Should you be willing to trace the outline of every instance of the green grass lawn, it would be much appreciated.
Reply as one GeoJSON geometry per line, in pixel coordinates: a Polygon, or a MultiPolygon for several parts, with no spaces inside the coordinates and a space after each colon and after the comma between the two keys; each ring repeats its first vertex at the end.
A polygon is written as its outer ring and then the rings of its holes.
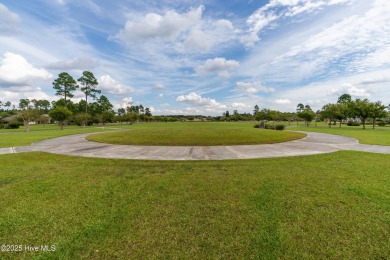
{"type": "Polygon", "coordinates": [[[34,142],[46,139],[69,135],[82,133],[97,132],[103,132],[107,131],[112,130],[113,127],[109,127],[102,128],[97,126],[85,127],[85,128],[78,126],[68,126],[63,129],[65,130],[60,130],[57,125],[49,125],[43,126],[37,125],[39,126],[32,126],[29,133],[24,132],[24,128],[16,129],[2,129],[0,132],[0,148],[20,146],[29,145],[34,142]]]}
{"type": "Polygon", "coordinates": [[[253,127],[255,123],[211,122],[199,122],[181,123],[178,122],[174,123],[135,124],[131,131],[121,132],[116,132],[92,135],[86,139],[97,142],[132,145],[175,145],[179,146],[194,145],[226,145],[249,144],[259,144],[284,142],[304,138],[304,134],[285,131],[277,131],[273,130],[257,129],[253,127]]]}
{"type": "Polygon", "coordinates": [[[389,237],[390,233],[390,161],[388,155],[341,151],[331,154],[283,158],[224,161],[187,161],[182,162],[99,159],[54,155],[43,153],[28,153],[1,155],[0,182],[0,239],[2,244],[17,245],[55,245],[56,252],[0,252],[0,259],[30,258],[41,259],[114,259],[183,258],[208,259],[212,258],[245,259],[249,258],[268,259],[388,259],[390,255],[389,237]]]}
{"type": "Polygon", "coordinates": [[[351,137],[357,139],[360,143],[365,144],[386,145],[386,146],[390,145],[390,127],[376,127],[376,129],[373,129],[366,125],[366,129],[362,129],[362,127],[350,126],[343,124],[341,128],[339,128],[339,125],[334,125],[330,128],[323,123],[318,123],[316,128],[314,125],[314,123],[310,124],[310,127],[305,127],[302,122],[300,126],[296,126],[295,124],[291,124],[291,126],[287,128],[290,130],[309,131],[326,133],[340,135],[351,137]]]}

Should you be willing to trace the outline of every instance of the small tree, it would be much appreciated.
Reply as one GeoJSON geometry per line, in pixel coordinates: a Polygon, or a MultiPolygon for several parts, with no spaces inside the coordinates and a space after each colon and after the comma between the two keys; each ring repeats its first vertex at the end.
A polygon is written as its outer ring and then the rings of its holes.
{"type": "Polygon", "coordinates": [[[88,125],[88,121],[91,120],[91,116],[89,114],[82,112],[77,114],[76,114],[74,118],[76,122],[80,125],[84,127],[87,125],[88,125]]]}
{"type": "Polygon", "coordinates": [[[368,99],[360,100],[362,99],[357,99],[354,101],[350,102],[349,106],[350,108],[351,114],[356,117],[360,118],[360,121],[361,119],[363,125],[363,129],[365,129],[366,120],[370,117],[372,107],[368,99]]]}
{"type": "Polygon", "coordinates": [[[34,109],[29,107],[27,108],[22,110],[18,113],[18,117],[22,119],[25,128],[25,132],[29,132],[29,128],[30,122],[37,120],[39,116],[39,111],[36,109],[34,109]]]}
{"type": "Polygon", "coordinates": [[[49,112],[50,117],[56,121],[57,121],[62,131],[66,121],[71,117],[73,113],[66,107],[63,107],[59,106],[50,111],[49,112]]]}
{"type": "Polygon", "coordinates": [[[297,114],[300,118],[304,119],[306,126],[309,127],[309,123],[314,119],[316,115],[312,110],[309,106],[307,104],[305,108],[304,106],[302,110],[302,106],[304,105],[300,104],[299,103],[298,107],[297,114]]]}
{"type": "Polygon", "coordinates": [[[386,106],[382,105],[380,101],[376,101],[378,102],[372,103],[370,104],[371,108],[371,116],[373,120],[373,129],[375,129],[376,121],[379,118],[386,117],[387,113],[385,109],[386,109],[386,106]]]}

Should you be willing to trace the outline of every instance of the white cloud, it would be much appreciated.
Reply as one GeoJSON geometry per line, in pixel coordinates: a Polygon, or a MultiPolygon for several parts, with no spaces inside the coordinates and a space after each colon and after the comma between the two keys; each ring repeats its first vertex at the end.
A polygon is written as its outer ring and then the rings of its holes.
{"type": "Polygon", "coordinates": [[[23,56],[9,52],[7,52],[3,55],[3,59],[0,63],[0,82],[4,82],[5,84],[10,86],[15,85],[29,85],[38,80],[47,80],[52,78],[52,75],[43,68],[36,68],[27,61],[23,56]]]}
{"type": "Polygon", "coordinates": [[[227,41],[231,39],[234,39],[236,34],[233,26],[231,22],[227,20],[221,19],[223,20],[218,20],[214,22],[210,22],[204,23],[203,28],[195,28],[191,30],[188,36],[184,42],[184,46],[187,51],[197,51],[206,52],[211,50],[213,46],[227,41]]]}
{"type": "Polygon", "coordinates": [[[207,34],[207,33],[199,29],[195,29],[190,32],[190,33],[188,37],[184,42],[184,46],[186,49],[193,50],[207,51],[211,49],[211,48],[214,44],[214,38],[211,34],[207,34]]]}
{"type": "Polygon", "coordinates": [[[224,105],[216,101],[215,99],[205,98],[199,95],[194,92],[189,93],[191,94],[186,95],[182,95],[177,97],[176,100],[177,102],[181,102],[197,106],[202,106],[207,108],[216,109],[222,109],[226,108],[226,105],[224,105]]]}
{"type": "Polygon", "coordinates": [[[343,93],[347,93],[351,95],[351,96],[358,97],[369,97],[370,95],[369,91],[366,89],[362,88],[358,88],[350,84],[345,84],[345,91],[344,89],[343,93]]]}
{"type": "Polygon", "coordinates": [[[270,87],[263,86],[260,82],[237,82],[236,85],[238,89],[245,90],[243,91],[247,94],[254,94],[258,92],[263,92],[267,93],[274,92],[275,90],[274,88],[270,87]]]}
{"type": "Polygon", "coordinates": [[[52,63],[47,66],[48,69],[67,70],[78,70],[76,69],[83,70],[92,69],[98,67],[100,62],[92,58],[86,57],[79,57],[69,60],[60,61],[52,63]]]}
{"type": "Polygon", "coordinates": [[[4,5],[0,3],[0,35],[6,35],[13,34],[19,30],[20,19],[18,15],[17,14],[12,12],[4,5]]]}
{"type": "Polygon", "coordinates": [[[165,88],[164,84],[158,83],[154,85],[153,88],[154,89],[159,89],[160,90],[165,89],[165,88]]]}
{"type": "Polygon", "coordinates": [[[133,89],[129,87],[125,87],[118,83],[109,75],[103,75],[105,76],[101,76],[98,81],[99,85],[98,84],[98,89],[102,90],[102,92],[106,92],[110,94],[118,95],[122,95],[132,93],[133,91],[133,89]]]}
{"type": "Polygon", "coordinates": [[[232,108],[237,109],[246,109],[250,107],[251,106],[246,105],[245,103],[235,102],[231,104],[232,108]]]}
{"type": "Polygon", "coordinates": [[[119,32],[118,38],[127,41],[154,39],[169,41],[173,41],[177,39],[179,35],[200,21],[204,7],[201,6],[196,9],[192,9],[186,13],[181,14],[171,10],[166,12],[164,16],[154,13],[149,13],[140,19],[138,20],[129,20],[127,21],[124,29],[119,32]]]}
{"type": "Polygon", "coordinates": [[[239,62],[235,60],[227,60],[224,58],[216,58],[212,59],[207,59],[205,63],[197,68],[196,69],[197,74],[201,75],[205,75],[211,73],[217,73],[219,76],[224,77],[228,77],[229,75],[229,71],[230,71],[235,68],[239,67],[239,62]]]}
{"type": "MultiPolygon", "coordinates": [[[[283,36],[273,40],[271,46],[265,42],[261,42],[254,48],[246,60],[241,61],[240,73],[246,76],[260,78],[264,81],[298,83],[302,80],[318,80],[318,77],[329,78],[376,70],[383,68],[389,64],[390,54],[389,44],[390,40],[390,19],[386,19],[390,11],[390,2],[385,0],[377,0],[373,1],[358,1],[353,5],[347,5],[349,1],[330,1],[325,5],[344,4],[342,7],[334,8],[335,12],[317,20],[313,19],[312,23],[299,22],[297,18],[289,20],[298,26],[293,27],[283,36]],[[298,29],[305,25],[305,30],[298,29]]],[[[294,3],[289,1],[283,4],[291,4],[290,8],[294,3]]],[[[281,1],[276,2],[281,6],[281,1]]]]}
{"type": "Polygon", "coordinates": [[[121,108],[125,108],[130,107],[133,103],[133,98],[131,97],[125,97],[127,98],[123,98],[121,103],[122,104],[118,106],[121,108]]]}
{"type": "Polygon", "coordinates": [[[314,2],[313,1],[295,0],[271,0],[269,3],[256,10],[253,14],[249,16],[247,20],[248,30],[248,36],[241,38],[241,41],[249,47],[254,45],[253,44],[260,39],[255,37],[263,30],[268,28],[275,27],[278,20],[282,20],[287,17],[291,17],[299,15],[305,13],[311,13],[318,10],[328,6],[343,4],[349,4],[355,0],[318,0],[314,2]]]}
{"type": "Polygon", "coordinates": [[[5,90],[0,89],[0,93],[1,101],[10,101],[17,108],[20,101],[20,99],[32,99],[43,100],[43,99],[51,101],[58,99],[51,96],[50,96],[43,91],[39,88],[28,86],[18,86],[20,87],[16,87],[5,90]]]}
{"type": "Polygon", "coordinates": [[[164,96],[163,92],[162,94],[161,92],[158,96],[159,98],[163,98],[164,96]]]}
{"type": "Polygon", "coordinates": [[[274,103],[279,104],[291,104],[291,101],[287,99],[278,99],[274,101],[276,102],[274,103]]]}

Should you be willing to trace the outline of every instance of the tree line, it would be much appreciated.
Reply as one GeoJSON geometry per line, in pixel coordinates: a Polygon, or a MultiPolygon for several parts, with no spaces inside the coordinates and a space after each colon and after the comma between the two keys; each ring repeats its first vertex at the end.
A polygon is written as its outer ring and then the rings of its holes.
{"type": "MultiPolygon", "coordinates": [[[[53,82],[53,87],[60,99],[56,101],[29,99],[21,99],[17,107],[9,101],[5,102],[0,101],[0,120],[15,115],[11,122],[7,122],[6,126],[18,126],[19,122],[23,123],[25,130],[29,132],[29,124],[33,122],[46,124],[50,119],[56,121],[63,130],[64,125],[72,123],[84,126],[96,123],[104,124],[109,122],[132,123],[138,121],[148,122],[153,121],[163,122],[188,121],[271,121],[274,129],[276,121],[287,121],[289,125],[293,122],[298,123],[303,120],[307,127],[314,121],[315,125],[320,121],[327,121],[330,127],[338,122],[340,128],[343,122],[352,125],[363,125],[364,130],[368,121],[374,129],[377,124],[382,125],[390,122],[390,112],[385,111],[390,107],[383,105],[380,101],[372,102],[367,99],[357,99],[353,100],[349,94],[344,94],[339,97],[337,102],[324,105],[321,110],[314,112],[310,106],[299,103],[295,112],[282,112],[266,108],[260,109],[258,105],[254,106],[253,113],[240,113],[234,109],[232,113],[225,111],[221,116],[207,117],[200,115],[175,115],[153,116],[149,108],[142,105],[129,104],[126,108],[120,108],[116,111],[113,110],[113,105],[105,95],[97,96],[102,92],[97,88],[98,82],[92,72],[84,71],[82,76],[76,80],[66,72],[61,72],[53,82]],[[76,104],[70,99],[79,87],[86,97],[76,104]]],[[[0,128],[5,126],[0,124],[0,128]]]]}
{"type": "Polygon", "coordinates": [[[5,126],[18,127],[18,122],[22,122],[27,132],[29,131],[29,126],[31,122],[46,123],[51,119],[57,122],[62,130],[64,125],[70,123],[75,123],[83,126],[90,125],[94,123],[100,123],[104,124],[108,122],[119,121],[133,122],[137,120],[146,121],[152,116],[150,109],[141,105],[134,105],[130,104],[125,108],[121,108],[114,112],[112,102],[104,95],[97,96],[102,92],[97,88],[98,82],[93,73],[88,71],[84,71],[81,77],[76,80],[69,74],[65,72],[60,73],[56,79],[52,83],[55,95],[60,97],[58,101],[54,101],[31,99],[20,99],[19,103],[17,106],[9,101],[4,102],[0,101],[0,117],[4,121],[8,118],[6,125],[0,124],[3,128],[5,126]],[[84,93],[85,99],[80,100],[78,103],[74,103],[71,99],[78,88],[84,93]]]}
{"type": "Polygon", "coordinates": [[[327,121],[329,126],[336,125],[336,122],[339,122],[339,127],[344,123],[356,126],[362,124],[364,130],[369,119],[374,129],[377,124],[384,126],[386,123],[390,123],[390,112],[386,111],[386,109],[390,109],[390,105],[388,106],[383,105],[380,101],[372,102],[367,99],[358,99],[352,100],[352,97],[348,94],[343,94],[338,98],[337,102],[324,105],[321,110],[314,112],[310,106],[299,103],[297,106],[295,113],[282,113],[278,111],[264,108],[260,111],[258,105],[255,106],[254,113],[256,120],[261,121],[265,120],[274,122],[277,121],[289,121],[287,122],[295,121],[299,124],[299,120],[304,120],[306,127],[314,120],[315,124],[319,121],[327,121]]]}

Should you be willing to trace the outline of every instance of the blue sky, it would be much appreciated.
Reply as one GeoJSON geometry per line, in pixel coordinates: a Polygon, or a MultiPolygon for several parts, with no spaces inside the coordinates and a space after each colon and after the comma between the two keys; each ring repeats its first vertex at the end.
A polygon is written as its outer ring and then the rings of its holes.
{"type": "MultiPolygon", "coordinates": [[[[94,73],[99,82],[98,88],[110,99],[117,109],[131,102],[151,108],[153,114],[190,114],[221,115],[225,111],[251,112],[256,104],[261,108],[277,109],[281,111],[294,111],[298,103],[308,104],[315,110],[330,102],[335,102],[342,93],[349,93],[355,98],[367,98],[373,101],[381,100],[384,104],[390,104],[390,0],[252,0],[213,1],[175,0],[125,0],[119,1],[91,0],[34,0],[28,1],[0,0],[0,100],[18,104],[20,98],[57,100],[51,83],[63,71],[70,73],[77,80],[85,69],[94,73]]],[[[84,95],[77,91],[73,102],[78,102],[84,95]]]]}

